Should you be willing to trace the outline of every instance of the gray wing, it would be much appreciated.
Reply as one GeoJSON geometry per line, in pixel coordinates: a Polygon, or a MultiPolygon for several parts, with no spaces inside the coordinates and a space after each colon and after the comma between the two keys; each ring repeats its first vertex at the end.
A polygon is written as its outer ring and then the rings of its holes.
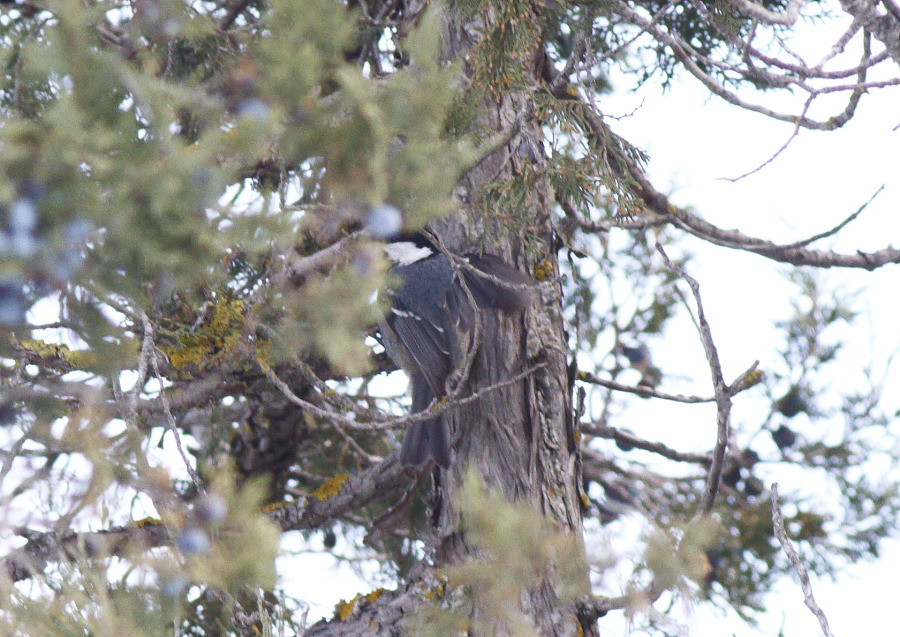
{"type": "MultiPolygon", "coordinates": [[[[418,375],[424,379],[432,394],[431,398],[443,395],[445,382],[450,372],[451,359],[450,334],[447,318],[447,297],[453,285],[451,267],[446,257],[440,255],[416,270],[418,281],[410,281],[404,277],[403,265],[394,269],[405,283],[400,289],[391,294],[392,306],[382,326],[388,352],[398,365],[412,378],[418,375]],[[419,294],[414,307],[405,304],[402,299],[413,285],[419,294]],[[426,286],[420,285],[423,280],[432,284],[426,286]]],[[[417,411],[427,407],[427,402],[423,405],[414,403],[413,410],[417,411]]]]}
{"type": "Polygon", "coordinates": [[[472,268],[463,269],[467,284],[480,311],[492,309],[511,314],[525,312],[531,300],[534,281],[526,274],[514,268],[495,256],[487,255],[469,257],[468,261],[472,268]]]}

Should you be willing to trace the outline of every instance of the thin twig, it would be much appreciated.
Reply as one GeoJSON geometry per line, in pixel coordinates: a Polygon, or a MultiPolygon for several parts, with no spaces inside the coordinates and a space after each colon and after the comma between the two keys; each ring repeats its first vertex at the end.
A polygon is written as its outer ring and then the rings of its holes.
{"type": "Polygon", "coordinates": [[[831,229],[817,234],[807,239],[792,243],[779,246],[780,248],[785,250],[805,247],[810,244],[836,234],[859,216],[874,200],[884,189],[886,185],[882,184],[870,198],[852,214],[840,223],[831,229]]]}
{"type": "Polygon", "coordinates": [[[711,464],[711,456],[706,454],[685,453],[677,451],[661,443],[648,441],[616,428],[603,425],[581,425],[581,431],[586,434],[613,440],[619,443],[629,445],[650,452],[655,453],[668,459],[679,462],[695,463],[707,466],[711,464]]]}
{"type": "Polygon", "coordinates": [[[324,380],[317,376],[310,365],[299,357],[295,357],[293,363],[303,376],[318,392],[324,401],[347,412],[352,412],[367,419],[377,420],[381,414],[378,409],[362,407],[352,398],[331,388],[324,380]]]}
{"type": "MultiPolygon", "coordinates": [[[[900,250],[891,246],[872,252],[857,251],[851,255],[830,251],[795,248],[786,249],[768,240],[746,235],[736,230],[727,230],[714,225],[695,214],[672,203],[669,198],[654,187],[642,169],[631,157],[624,153],[618,155],[610,166],[617,178],[625,182],[648,211],[638,216],[608,219],[597,222],[583,222],[572,217],[583,232],[605,232],[614,227],[641,229],[661,225],[670,224],[703,240],[719,246],[751,252],[778,262],[824,268],[830,267],[859,268],[871,271],[887,264],[900,263],[900,250]]],[[[593,112],[588,104],[584,103],[585,110],[586,134],[598,145],[602,145],[605,138],[614,135],[599,113],[593,112]]]]}
{"type": "MultiPolygon", "coordinates": [[[[636,25],[646,30],[659,42],[669,47],[674,55],[686,69],[713,93],[730,103],[744,109],[762,114],[773,119],[798,124],[803,127],[818,130],[833,130],[839,128],[852,118],[862,94],[868,87],[865,81],[865,70],[872,65],[869,55],[864,56],[858,76],[858,82],[845,89],[852,91],[846,107],[841,113],[823,120],[816,120],[790,113],[778,112],[758,104],[746,101],[736,93],[728,89],[705,70],[703,65],[739,72],[745,75],[762,76],[767,82],[780,87],[795,85],[811,95],[822,93],[804,82],[805,77],[815,77],[814,70],[803,66],[804,73],[794,76],[781,76],[763,72],[758,69],[734,68],[703,56],[686,41],[671,32],[662,29],[626,3],[619,1],[612,4],[618,13],[636,25]]],[[[900,80],[888,81],[896,85],[900,80]]]]}
{"type": "Polygon", "coordinates": [[[576,600],[576,612],[582,625],[592,625],[598,618],[602,617],[612,610],[633,608],[636,601],[642,599],[652,605],[661,595],[664,590],[655,581],[641,591],[634,591],[622,596],[611,597],[587,595],[576,600]]]}
{"type": "Polygon", "coordinates": [[[514,138],[524,127],[527,123],[533,120],[533,113],[527,111],[520,114],[502,130],[497,133],[478,148],[478,156],[467,164],[461,167],[460,174],[466,174],[472,171],[479,166],[494,153],[511,142],[514,138]]]}
{"type": "Polygon", "coordinates": [[[610,389],[635,394],[641,397],[655,398],[688,404],[694,404],[714,402],[717,398],[713,397],[689,396],[677,394],[670,394],[645,386],[632,386],[601,378],[591,373],[579,370],[576,376],[576,380],[598,385],[610,389]]]}
{"type": "Polygon", "coordinates": [[[136,415],[139,398],[147,378],[148,364],[154,348],[152,329],[148,329],[149,323],[149,318],[142,310],[140,316],[144,329],[139,360],[138,362],[137,377],[133,388],[129,397],[128,408],[129,414],[132,418],[136,415]]]}
{"type": "Polygon", "coordinates": [[[712,460],[698,511],[698,515],[708,515],[712,509],[719,485],[727,446],[731,405],[731,394],[722,374],[721,365],[716,347],[713,340],[709,324],[706,319],[700,295],[698,282],[677,265],[671,261],[660,243],[656,242],[656,248],[669,268],[687,282],[695,299],[701,339],[710,369],[716,399],[717,413],[717,431],[716,442],[712,455],[712,460]]]}
{"type": "Polygon", "coordinates": [[[717,179],[734,183],[754,174],[759,172],[769,165],[785,151],[798,136],[801,129],[800,121],[805,118],[808,111],[815,97],[811,95],[805,102],[802,111],[787,140],[773,153],[764,161],[754,168],[736,177],[719,177],[717,179]]]}
{"type": "Polygon", "coordinates": [[[291,262],[285,269],[284,273],[291,281],[299,281],[314,271],[321,271],[332,267],[340,263],[349,255],[350,249],[360,238],[361,232],[357,231],[327,247],[314,253],[291,262]]]}
{"type": "MultiPolygon", "coordinates": [[[[443,400],[454,400],[462,390],[464,380],[468,378],[476,355],[481,346],[483,330],[483,318],[472,293],[465,279],[460,272],[464,265],[468,265],[465,260],[451,253],[444,244],[441,236],[423,229],[423,233],[449,261],[454,270],[457,281],[465,296],[473,315],[475,323],[470,332],[472,338],[467,347],[463,359],[450,376],[444,382],[449,385],[450,393],[445,396],[443,400]]],[[[439,397],[435,397],[436,402],[439,397]]]]}
{"type": "MultiPolygon", "coordinates": [[[[155,343],[150,355],[150,359],[159,387],[159,395],[166,418],[167,427],[174,437],[177,450],[193,483],[201,493],[205,492],[202,480],[190,461],[183,447],[182,440],[167,398],[162,375],[160,371],[155,343]]],[[[146,338],[149,333],[152,342],[153,327],[146,314],[142,314],[142,320],[146,338]]]]}
{"type": "Polygon", "coordinates": [[[20,438],[15,441],[8,452],[6,461],[0,470],[0,487],[2,487],[5,479],[12,468],[14,462],[18,457],[25,443],[30,439],[30,435],[28,431],[25,431],[20,438]]]}
{"type": "Polygon", "coordinates": [[[125,430],[127,442],[134,456],[137,473],[147,487],[145,491],[160,515],[168,507],[168,502],[162,498],[170,494],[162,493],[160,489],[153,488],[152,469],[142,446],[143,439],[138,422],[138,400],[146,382],[150,360],[154,353],[153,332],[149,317],[141,309],[140,317],[144,330],[135,384],[130,393],[127,404],[124,404],[124,399],[117,375],[110,378],[114,396],[126,426],[125,430]]]}
{"type": "Polygon", "coordinates": [[[460,399],[435,399],[428,408],[420,412],[397,418],[385,418],[384,420],[356,421],[317,406],[297,396],[283,380],[267,365],[261,361],[256,362],[264,374],[282,393],[291,402],[305,409],[312,415],[321,419],[338,423],[351,429],[363,431],[379,431],[398,428],[416,422],[424,422],[450,409],[470,403],[480,398],[487,393],[500,389],[519,381],[546,366],[546,363],[537,364],[520,373],[505,380],[483,388],[460,399]]]}
{"type": "Polygon", "coordinates": [[[773,529],[776,537],[785,551],[799,577],[804,596],[804,602],[818,620],[823,633],[827,637],[835,637],[830,629],[827,618],[824,612],[818,605],[814,597],[808,571],[788,538],[785,530],[783,518],[778,501],[778,483],[772,483],[771,488],[773,529]]]}

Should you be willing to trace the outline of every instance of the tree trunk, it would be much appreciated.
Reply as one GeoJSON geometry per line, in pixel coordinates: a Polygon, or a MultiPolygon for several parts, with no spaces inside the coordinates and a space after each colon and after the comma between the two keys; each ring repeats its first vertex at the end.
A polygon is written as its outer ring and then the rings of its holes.
{"type": "MultiPolygon", "coordinates": [[[[535,370],[517,383],[488,392],[483,399],[457,408],[447,417],[456,453],[453,465],[441,475],[439,508],[437,512],[438,564],[456,564],[474,555],[460,530],[455,501],[466,470],[476,468],[490,488],[501,491],[509,501],[529,502],[554,525],[581,538],[580,472],[572,416],[572,396],[566,361],[567,341],[563,323],[559,271],[552,238],[552,193],[545,179],[539,179],[523,204],[527,209],[491,211],[490,218],[478,211],[485,186],[526,174],[540,173],[545,164],[541,128],[533,122],[522,123],[524,114],[535,112],[531,93],[515,90],[484,99],[478,117],[480,127],[499,133],[519,124],[517,134],[464,176],[457,191],[462,213],[458,217],[433,224],[452,250],[472,249],[472,241],[483,235],[491,238],[486,249],[526,272],[542,271],[537,292],[525,317],[500,315],[484,317],[485,321],[499,321],[498,332],[504,336],[499,342],[482,343],[459,395],[464,396],[497,384],[531,368],[535,370]],[[527,259],[521,240],[521,222],[526,219],[530,239],[540,247],[529,246],[527,259]],[[516,218],[516,228],[502,222],[505,218],[516,218]]],[[[542,635],[570,635],[576,633],[575,609],[560,609],[547,581],[525,594],[522,608],[532,619],[542,635]]],[[[444,55],[449,59],[461,59],[478,44],[477,36],[494,28],[492,11],[470,18],[445,14],[444,55]]],[[[538,74],[539,49],[531,56],[533,76],[538,74]]]]}
{"type": "MultiPolygon", "coordinates": [[[[572,534],[582,555],[581,469],[572,414],[572,395],[567,363],[567,341],[563,322],[559,270],[553,243],[553,195],[547,180],[538,176],[516,209],[485,209],[485,187],[525,175],[540,175],[546,163],[541,127],[526,115],[534,113],[533,94],[524,90],[505,90],[487,94],[477,108],[477,125],[489,137],[516,129],[512,137],[465,174],[456,188],[459,212],[429,225],[449,250],[458,253],[481,249],[532,275],[536,290],[526,315],[483,314],[481,321],[494,321],[501,338],[482,343],[456,396],[463,398],[501,383],[475,400],[444,412],[456,452],[451,467],[438,476],[435,495],[436,566],[457,565],[480,555],[467,541],[458,510],[458,495],[467,471],[476,469],[488,487],[512,502],[529,504],[559,531],[572,534]],[[533,370],[515,383],[504,382],[528,370],[533,370]],[[522,241],[527,229],[528,244],[522,241]]],[[[308,635],[389,635],[442,586],[421,564],[399,590],[379,593],[375,601],[358,598],[349,617],[314,625],[308,635]]],[[[520,606],[541,636],[597,635],[595,626],[580,627],[573,602],[558,599],[551,575],[520,594],[520,606]]],[[[481,38],[499,25],[493,7],[470,17],[448,11],[442,15],[444,60],[466,60],[466,80],[472,80],[469,56],[476,57],[481,38]]],[[[529,85],[539,85],[541,46],[527,53],[529,85]]],[[[484,617],[481,599],[470,599],[473,618],[484,617]]],[[[491,635],[510,635],[512,627],[494,624],[491,635]]],[[[586,566],[575,584],[588,592],[588,574],[586,566]]],[[[539,16],[533,14],[531,24],[539,24],[539,16]]],[[[467,634],[475,636],[470,625],[467,634]]]]}

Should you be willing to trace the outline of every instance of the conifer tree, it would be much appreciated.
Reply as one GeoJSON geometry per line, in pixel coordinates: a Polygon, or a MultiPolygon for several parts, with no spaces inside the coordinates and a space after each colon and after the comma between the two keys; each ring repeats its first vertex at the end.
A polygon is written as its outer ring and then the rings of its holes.
{"type": "Polygon", "coordinates": [[[841,364],[831,328],[856,320],[852,299],[833,290],[820,270],[834,267],[870,270],[900,262],[897,248],[843,254],[812,246],[845,226],[785,245],[714,225],[675,204],[645,174],[645,153],[616,134],[601,110],[611,68],[626,69],[638,84],[694,77],[719,99],[803,129],[833,130],[849,122],[865,93],[900,83],[900,14],[893,3],[724,0],[680,3],[378,0],[96,0],[20,0],[1,3],[0,150],[0,473],[5,545],[0,633],[14,635],[596,635],[601,618],[679,595],[729,606],[751,621],[774,582],[801,569],[832,575],[840,561],[875,556],[895,525],[900,501],[895,484],[861,468],[897,463],[870,432],[884,430],[892,418],[880,409],[877,381],[866,391],[822,386],[822,370],[841,364]],[[425,226],[449,254],[480,252],[497,256],[530,278],[532,302],[524,316],[502,316],[502,343],[481,343],[450,396],[432,408],[454,424],[454,458],[447,471],[398,464],[396,449],[410,418],[407,399],[381,381],[396,368],[377,339],[392,279],[382,241],[425,226]],[[798,299],[783,324],[783,366],[724,377],[685,236],[785,265],[798,299]],[[385,588],[347,593],[332,617],[306,627],[301,600],[279,579],[279,541],[297,535],[322,552],[377,555],[385,588]],[[635,400],[715,404],[706,450],[678,450],[629,432],[627,407],[635,400]],[[596,526],[623,524],[623,511],[636,513],[650,531],[628,588],[611,597],[594,594],[596,526]],[[653,345],[683,311],[693,313],[707,365],[696,376],[711,379],[703,396],[680,395],[652,357],[653,345]],[[788,47],[791,35],[804,21],[854,19],[820,63],[805,63],[788,47]],[[823,478],[839,499],[829,511],[763,482],[765,463],[823,478]],[[770,411],[753,422],[736,421],[730,409],[746,392],[765,394],[770,411]],[[752,98],[778,92],[803,95],[799,110],[785,113],[752,98]],[[845,99],[837,112],[819,119],[810,106],[825,95],[845,99]],[[813,425],[827,419],[843,421],[841,441],[827,440],[813,425]],[[503,408],[478,412],[471,398],[488,394],[503,408]],[[747,431],[772,439],[762,451],[747,431]],[[861,56],[846,67],[841,50],[861,56]],[[625,285],[629,301],[609,291],[625,285]]]}

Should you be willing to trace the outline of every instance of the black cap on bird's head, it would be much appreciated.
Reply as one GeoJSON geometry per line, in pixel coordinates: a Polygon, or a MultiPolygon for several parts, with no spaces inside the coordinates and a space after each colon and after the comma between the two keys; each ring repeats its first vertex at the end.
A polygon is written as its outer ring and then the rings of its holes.
{"type": "MultiPolygon", "coordinates": [[[[477,305],[483,309],[492,308],[507,313],[523,313],[531,301],[535,281],[531,277],[509,265],[497,256],[471,252],[452,256],[456,263],[453,269],[465,277],[466,286],[475,297],[477,305]]],[[[418,231],[398,234],[385,244],[385,252],[395,266],[406,266],[434,257],[450,260],[425,233],[418,231]]]]}

